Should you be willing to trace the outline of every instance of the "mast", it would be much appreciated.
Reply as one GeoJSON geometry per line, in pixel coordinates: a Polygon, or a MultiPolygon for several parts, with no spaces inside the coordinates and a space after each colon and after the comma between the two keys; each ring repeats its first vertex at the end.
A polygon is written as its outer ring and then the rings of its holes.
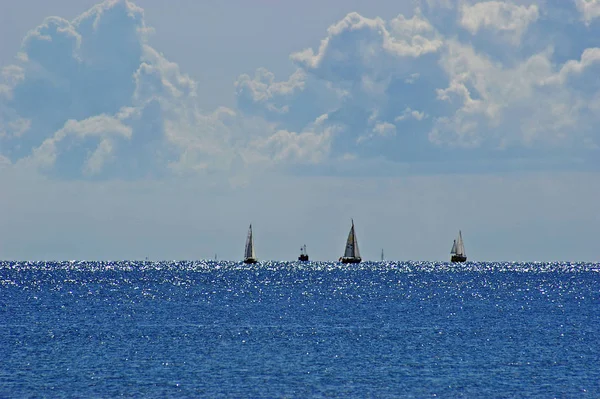
{"type": "Polygon", "coordinates": [[[381,256],[381,261],[384,261],[384,251],[382,247],[381,256]]]}

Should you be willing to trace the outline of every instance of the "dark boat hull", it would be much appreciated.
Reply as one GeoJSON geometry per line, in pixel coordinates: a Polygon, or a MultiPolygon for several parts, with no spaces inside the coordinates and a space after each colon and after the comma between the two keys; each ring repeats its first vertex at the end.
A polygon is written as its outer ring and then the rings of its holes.
{"type": "Polygon", "coordinates": [[[462,255],[453,255],[451,258],[451,262],[456,263],[461,263],[466,261],[467,259],[467,257],[462,255]]]}
{"type": "Polygon", "coordinates": [[[362,259],[360,258],[346,258],[342,257],[341,259],[341,263],[346,264],[353,264],[360,263],[362,259]]]}
{"type": "Polygon", "coordinates": [[[304,255],[300,255],[298,258],[299,261],[309,261],[309,257],[310,256],[302,254],[304,255]]]}
{"type": "Polygon", "coordinates": [[[254,258],[246,258],[245,260],[244,258],[244,263],[247,264],[253,264],[257,263],[257,260],[254,258]]]}

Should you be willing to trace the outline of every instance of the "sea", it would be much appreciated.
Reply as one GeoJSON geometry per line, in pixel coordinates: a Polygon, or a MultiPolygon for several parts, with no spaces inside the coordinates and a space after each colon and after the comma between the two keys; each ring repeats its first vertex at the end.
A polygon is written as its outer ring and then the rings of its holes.
{"type": "Polygon", "coordinates": [[[222,261],[115,261],[9,262],[0,262],[0,398],[110,398],[114,397],[207,398],[600,398],[600,263],[555,262],[519,263],[507,262],[453,264],[440,262],[364,262],[353,266],[332,262],[263,262],[253,265],[222,261]]]}

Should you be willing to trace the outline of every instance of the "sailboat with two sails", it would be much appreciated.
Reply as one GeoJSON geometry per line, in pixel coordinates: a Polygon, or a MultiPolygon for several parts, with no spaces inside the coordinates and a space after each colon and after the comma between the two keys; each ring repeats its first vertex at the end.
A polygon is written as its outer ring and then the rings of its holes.
{"type": "Polygon", "coordinates": [[[257,260],[254,248],[253,242],[252,229],[252,225],[250,224],[246,242],[245,249],[244,259],[244,263],[248,264],[252,264],[257,263],[257,260]]]}
{"type": "Polygon", "coordinates": [[[467,259],[466,255],[463,241],[461,231],[459,230],[458,238],[454,240],[453,245],[451,251],[451,262],[465,262],[467,259]]]}
{"type": "Polygon", "coordinates": [[[306,245],[303,245],[300,250],[300,254],[298,258],[298,261],[302,261],[304,262],[309,261],[309,257],[306,249],[306,245]]]}
{"type": "Polygon", "coordinates": [[[363,260],[361,258],[354,226],[353,219],[351,228],[347,238],[344,254],[339,260],[340,262],[346,264],[359,263],[363,260]]]}

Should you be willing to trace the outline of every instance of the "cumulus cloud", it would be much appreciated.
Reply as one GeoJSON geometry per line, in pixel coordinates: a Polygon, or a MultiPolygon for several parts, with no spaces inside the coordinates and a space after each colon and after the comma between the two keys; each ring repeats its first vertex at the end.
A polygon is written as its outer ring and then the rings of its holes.
{"type": "Polygon", "coordinates": [[[487,1],[471,5],[467,3],[463,3],[461,7],[461,25],[474,35],[481,29],[487,28],[496,30],[500,32],[508,32],[511,41],[514,45],[519,44],[521,38],[529,24],[537,20],[539,13],[537,5],[533,4],[526,6],[513,4],[509,2],[499,1],[487,1]]]}
{"type": "Polygon", "coordinates": [[[275,81],[275,75],[264,68],[259,68],[256,72],[254,80],[247,74],[241,75],[235,83],[236,93],[239,101],[249,104],[261,104],[269,111],[276,113],[287,113],[289,109],[288,101],[297,91],[303,91],[305,86],[305,73],[299,69],[286,81],[282,82],[275,81]]]}
{"type": "MultiPolygon", "coordinates": [[[[495,1],[453,3],[427,0],[409,16],[401,15],[387,21],[381,18],[367,18],[353,12],[330,27],[317,50],[308,49],[292,54],[291,58],[308,76],[318,80],[303,85],[303,91],[320,84],[339,94],[334,108],[318,110],[329,115],[328,121],[341,127],[331,146],[332,156],[385,157],[394,160],[414,160],[406,148],[418,148],[421,158],[437,157],[440,150],[469,149],[471,154],[484,156],[491,150],[558,148],[564,146],[574,149],[596,148],[599,136],[592,127],[598,122],[595,111],[600,95],[594,78],[598,49],[586,48],[574,58],[559,61],[551,44],[544,47],[532,46],[526,38],[533,25],[536,38],[555,14],[550,3],[495,1]],[[433,21],[440,21],[440,12],[456,19],[456,32],[443,35],[433,21]],[[464,30],[475,36],[485,30],[488,46],[464,40],[464,30]],[[493,50],[499,41],[507,42],[508,55],[500,57],[493,50]],[[542,13],[546,19],[540,23],[542,13]]],[[[292,109],[276,121],[284,126],[286,118],[294,116],[292,109]]],[[[578,28],[561,32],[561,38],[576,34],[578,28]]],[[[578,41],[574,35],[567,40],[578,41]]]]}
{"type": "Polygon", "coordinates": [[[386,77],[390,70],[395,70],[403,57],[410,57],[414,58],[438,51],[443,43],[436,31],[427,20],[417,13],[411,19],[401,15],[387,22],[380,18],[371,19],[354,12],[349,14],[339,22],[329,27],[326,38],[322,40],[317,52],[310,48],[303,51],[292,54],[291,59],[304,69],[320,78],[334,82],[345,81],[355,82],[362,81],[366,75],[376,80],[386,77]]]}
{"type": "Polygon", "coordinates": [[[127,0],[106,0],[71,21],[52,16],[26,35],[14,65],[3,68],[0,81],[0,156],[13,164],[34,166],[59,177],[92,178],[158,176],[171,173],[206,173],[246,171],[250,165],[268,168],[297,165],[317,165],[344,159],[402,162],[432,160],[462,148],[461,156],[483,157],[495,150],[532,149],[567,146],[573,149],[598,149],[599,134],[594,130],[600,105],[600,85],[597,80],[600,50],[590,45],[579,50],[578,37],[568,27],[590,25],[596,17],[597,1],[577,1],[567,6],[582,14],[581,21],[555,21],[553,29],[561,34],[547,35],[543,46],[531,44],[555,18],[552,2],[516,1],[460,1],[422,0],[412,14],[369,18],[352,11],[328,28],[319,44],[289,55],[296,69],[289,77],[278,78],[266,67],[240,75],[234,83],[236,106],[205,112],[198,107],[198,84],[175,63],[150,46],[147,39],[152,30],[145,23],[143,10],[127,0]],[[499,42],[503,55],[493,50],[499,42]],[[567,47],[572,43],[570,52],[556,52],[567,47]]]}
{"type": "Polygon", "coordinates": [[[331,142],[336,130],[334,126],[322,127],[318,122],[301,133],[295,133],[284,130],[280,130],[265,139],[254,141],[251,148],[256,150],[254,155],[269,163],[273,161],[277,163],[318,164],[326,159],[330,148],[331,142]]]}
{"type": "MultiPolygon", "coordinates": [[[[281,129],[258,117],[222,107],[212,112],[203,112],[198,108],[196,82],[146,42],[151,29],[145,23],[143,10],[127,0],[108,0],[95,6],[71,21],[51,16],[26,35],[16,64],[3,68],[0,86],[0,153],[14,164],[34,166],[56,176],[72,178],[93,177],[136,177],[168,173],[205,172],[231,169],[249,147],[262,148],[258,143],[271,133],[280,144],[282,153],[293,155],[285,142],[286,136],[292,144],[300,138],[310,146],[314,146],[303,133],[282,136],[281,129]]],[[[300,70],[285,83],[275,82],[273,75],[263,69],[254,80],[242,77],[236,86],[241,98],[248,95],[247,105],[255,101],[272,113],[285,113],[290,107],[286,101],[291,93],[303,91],[305,74],[300,70]]],[[[298,129],[304,129],[308,122],[315,119],[311,114],[310,119],[304,118],[298,129]]],[[[285,155],[272,154],[271,158],[281,162],[285,155]]],[[[247,164],[238,162],[241,168],[247,164]]]]}
{"type": "Polygon", "coordinates": [[[2,151],[12,162],[26,160],[50,168],[69,169],[71,175],[101,172],[104,164],[121,142],[131,140],[132,131],[118,115],[122,108],[132,105],[131,98],[136,86],[132,76],[140,66],[147,32],[143,17],[143,11],[128,1],[107,1],[94,7],[71,22],[57,17],[46,18],[42,24],[28,33],[23,42],[17,64],[4,69],[5,94],[0,106],[8,121],[3,127],[6,133],[1,139],[2,151]]]}
{"type": "Polygon", "coordinates": [[[424,119],[427,115],[422,111],[412,110],[411,108],[407,107],[402,113],[402,114],[394,119],[394,121],[398,122],[412,118],[419,121],[424,119]]]}
{"type": "Polygon", "coordinates": [[[582,55],[581,60],[570,60],[557,71],[551,60],[551,51],[535,54],[511,68],[493,63],[489,58],[474,51],[473,47],[453,41],[449,44],[448,51],[442,58],[442,64],[450,79],[448,87],[438,90],[438,99],[457,105],[455,112],[451,116],[438,118],[430,137],[435,143],[475,147],[488,143],[499,148],[510,146],[558,146],[581,147],[594,140],[595,132],[590,127],[597,123],[597,118],[590,110],[590,100],[598,95],[596,89],[581,83],[592,78],[598,72],[594,68],[598,55],[598,49],[588,49],[582,55]],[[567,77],[571,78],[570,84],[565,84],[567,77]]]}
{"type": "MultiPolygon", "coordinates": [[[[328,115],[327,123],[335,127],[341,133],[334,135],[330,157],[346,157],[350,154],[368,151],[375,153],[381,149],[393,153],[391,148],[407,140],[427,140],[426,135],[417,136],[405,134],[412,126],[406,126],[402,135],[397,137],[394,119],[404,110],[411,107],[418,109],[435,101],[435,88],[444,82],[441,69],[436,61],[444,45],[444,39],[421,12],[417,10],[411,16],[399,15],[387,21],[380,18],[366,18],[357,13],[351,13],[328,29],[327,34],[316,51],[311,48],[292,54],[290,58],[300,69],[286,81],[282,82],[286,88],[300,76],[303,85],[295,84],[295,90],[287,90],[285,96],[277,96],[287,102],[274,103],[269,87],[278,88],[271,76],[263,70],[257,71],[257,76],[269,76],[264,85],[254,82],[254,87],[261,87],[260,97],[255,89],[252,97],[238,90],[238,102],[246,112],[262,115],[284,128],[290,126],[300,131],[304,130],[296,124],[299,112],[311,110],[309,114],[302,114],[304,120],[313,120],[319,115],[328,115]],[[319,93],[319,96],[305,96],[308,92],[319,93]],[[274,113],[273,109],[286,111],[274,113]]],[[[243,74],[238,81],[248,87],[249,77],[243,74]]]]}
{"type": "Polygon", "coordinates": [[[131,139],[132,129],[117,118],[106,115],[99,115],[81,121],[71,120],[67,121],[62,129],[55,132],[53,136],[43,141],[41,145],[33,150],[32,156],[24,158],[18,161],[24,163],[32,163],[37,166],[48,168],[54,167],[59,155],[64,159],[69,158],[65,153],[73,154],[82,145],[91,149],[89,157],[84,161],[82,172],[86,175],[93,175],[99,173],[102,169],[103,165],[113,157],[113,142],[115,138],[131,139]],[[85,145],[86,141],[90,144],[85,145]]]}
{"type": "Polygon", "coordinates": [[[581,14],[582,18],[588,26],[594,19],[600,17],[600,0],[575,0],[575,2],[577,9],[581,14]]]}

